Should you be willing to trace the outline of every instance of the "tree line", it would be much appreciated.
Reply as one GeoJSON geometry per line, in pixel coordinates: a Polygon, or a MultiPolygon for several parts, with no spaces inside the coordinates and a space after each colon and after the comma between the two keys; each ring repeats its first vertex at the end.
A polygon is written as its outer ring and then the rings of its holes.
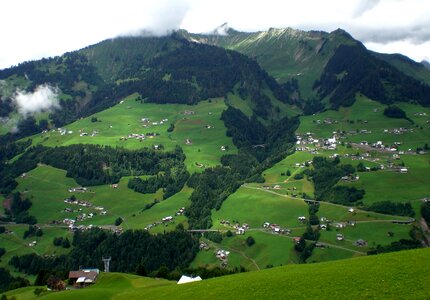
{"type": "Polygon", "coordinates": [[[430,100],[428,96],[430,93],[430,86],[412,77],[406,75],[386,62],[373,56],[361,43],[356,45],[342,45],[337,48],[334,54],[327,64],[320,79],[316,81],[313,87],[317,91],[321,99],[329,97],[333,108],[337,109],[341,106],[349,106],[354,103],[356,94],[360,93],[372,99],[385,104],[390,104],[396,102],[400,102],[411,101],[426,106],[430,106],[430,100]]]}
{"type": "Polygon", "coordinates": [[[111,257],[110,270],[116,272],[134,273],[139,265],[143,265],[148,273],[155,271],[164,266],[170,271],[177,269],[185,269],[194,258],[198,250],[198,239],[181,229],[168,233],[153,235],[143,230],[128,230],[119,235],[102,229],[93,229],[88,231],[75,231],[72,243],[73,247],[69,254],[55,257],[48,257],[40,256],[35,253],[12,257],[9,264],[19,271],[27,274],[36,275],[43,270],[49,270],[65,274],[70,270],[77,270],[80,266],[103,269],[102,257],[111,257]]]}
{"type": "Polygon", "coordinates": [[[64,147],[60,147],[50,148],[39,145],[29,149],[17,160],[11,164],[4,164],[0,176],[0,188],[3,193],[7,193],[14,189],[17,185],[14,179],[23,173],[35,168],[38,163],[44,163],[67,171],[67,176],[73,178],[80,184],[86,186],[116,183],[124,176],[156,175],[162,172],[169,174],[166,186],[166,191],[170,194],[181,189],[186,180],[187,176],[186,169],[184,164],[185,156],[178,145],[173,151],[157,151],[152,149],[144,148],[137,150],[127,150],[123,148],[115,148],[107,146],[78,144],[64,147]]]}
{"type": "Polygon", "coordinates": [[[355,168],[349,164],[345,165],[340,164],[340,160],[338,157],[332,160],[324,157],[315,156],[312,162],[313,169],[304,171],[305,175],[314,183],[315,193],[315,199],[319,201],[327,201],[339,204],[345,205],[358,204],[358,200],[362,199],[365,193],[365,191],[361,189],[356,189],[355,187],[337,186],[336,185],[343,176],[347,176],[355,172],[355,168]]]}

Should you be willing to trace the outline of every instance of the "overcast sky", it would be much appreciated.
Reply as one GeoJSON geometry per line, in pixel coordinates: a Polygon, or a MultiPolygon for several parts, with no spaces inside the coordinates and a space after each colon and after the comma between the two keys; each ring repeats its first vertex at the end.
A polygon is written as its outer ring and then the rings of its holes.
{"type": "Polygon", "coordinates": [[[169,30],[182,28],[192,32],[207,32],[227,21],[232,28],[243,31],[252,31],[265,30],[271,27],[291,27],[299,29],[332,31],[338,28],[343,28],[352,34],[354,38],[361,40],[370,49],[381,52],[405,54],[417,61],[430,60],[430,0],[257,0],[88,0],[0,0],[0,68],[5,68],[23,61],[58,55],[68,51],[76,50],[105,39],[127,34],[135,34],[143,29],[148,29],[158,35],[164,34],[169,30]]]}

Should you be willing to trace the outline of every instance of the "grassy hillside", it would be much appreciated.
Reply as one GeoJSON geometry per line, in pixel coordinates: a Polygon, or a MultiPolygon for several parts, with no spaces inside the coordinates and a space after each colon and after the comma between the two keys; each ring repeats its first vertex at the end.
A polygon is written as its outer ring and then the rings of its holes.
{"type": "Polygon", "coordinates": [[[62,135],[59,131],[43,133],[32,137],[33,145],[40,144],[51,147],[58,146],[65,146],[73,144],[98,144],[123,147],[129,149],[135,149],[162,144],[166,150],[174,149],[175,145],[181,146],[187,158],[185,163],[190,171],[201,171],[203,167],[213,166],[219,164],[220,157],[227,152],[235,153],[236,149],[231,140],[225,134],[226,129],[220,118],[222,112],[226,107],[224,101],[219,98],[201,102],[194,106],[179,104],[153,104],[136,101],[137,95],[132,95],[114,107],[67,125],[63,129],[70,133],[62,135]],[[148,137],[144,140],[128,137],[132,133],[139,134],[156,133],[156,136],[148,137]],[[167,131],[172,123],[175,129],[171,132],[167,131]],[[226,146],[229,151],[221,151],[221,146],[226,146]],[[148,118],[149,122],[143,122],[142,118],[148,118]],[[89,136],[81,136],[81,133],[87,133],[89,136]],[[94,131],[98,132],[94,136],[90,136],[94,131]],[[91,121],[93,117],[97,118],[96,122],[91,121]],[[185,143],[188,138],[192,143],[185,143]]]}
{"type": "Polygon", "coordinates": [[[379,201],[389,200],[395,202],[411,201],[418,211],[422,198],[428,196],[430,182],[425,174],[429,173],[429,154],[416,154],[415,149],[424,147],[430,140],[430,128],[427,122],[430,109],[405,103],[398,104],[414,122],[413,124],[405,119],[392,119],[383,115],[383,111],[386,106],[359,95],[355,104],[347,108],[341,108],[337,111],[331,110],[316,115],[301,117],[301,123],[297,133],[302,135],[309,132],[313,134],[313,137],[321,139],[331,137],[334,133],[339,137],[341,142],[346,144],[351,143],[357,145],[365,141],[371,144],[380,141],[387,145],[394,145],[397,141],[399,151],[404,154],[399,154],[397,158],[389,151],[380,151],[370,148],[355,146],[351,148],[339,147],[335,150],[321,152],[322,155],[332,155],[336,153],[345,157],[341,160],[356,166],[359,161],[346,158],[344,154],[351,154],[368,152],[371,156],[369,159],[362,161],[366,166],[373,167],[381,164],[386,165],[390,162],[398,165],[403,163],[410,171],[406,174],[400,174],[387,169],[376,172],[368,172],[360,173],[360,180],[346,185],[365,189],[364,203],[369,204],[379,201]],[[400,134],[394,134],[392,130],[407,127],[407,131],[400,134]]]}
{"type": "MultiPolygon", "coordinates": [[[[427,283],[430,278],[430,274],[427,264],[430,254],[430,249],[423,249],[386,254],[377,256],[349,259],[326,263],[289,266],[260,271],[221,277],[183,285],[179,285],[161,280],[148,279],[130,275],[118,274],[103,274],[99,282],[92,287],[76,291],[65,291],[44,295],[39,299],[75,299],[79,297],[87,299],[133,299],[137,298],[154,299],[165,299],[169,298],[180,299],[199,298],[206,299],[284,299],[288,298],[301,299],[369,299],[426,299],[430,291],[427,283]]],[[[30,288],[26,288],[7,293],[8,297],[14,295],[20,299],[37,299],[29,292],[30,288]]]]}

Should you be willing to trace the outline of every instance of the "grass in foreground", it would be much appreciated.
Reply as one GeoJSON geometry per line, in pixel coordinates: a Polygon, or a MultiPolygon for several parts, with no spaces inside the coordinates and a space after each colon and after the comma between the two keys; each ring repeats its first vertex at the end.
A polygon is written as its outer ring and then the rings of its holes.
{"type": "MultiPolygon", "coordinates": [[[[99,283],[92,287],[76,291],[68,291],[50,294],[39,299],[180,299],[352,299],[427,299],[430,292],[428,284],[430,277],[430,270],[427,265],[430,257],[430,249],[419,249],[374,256],[349,259],[317,264],[293,265],[255,272],[244,273],[216,278],[183,285],[176,285],[162,280],[158,281],[124,274],[104,274],[99,283]]],[[[12,291],[7,294],[20,298],[18,291],[12,291]]],[[[24,288],[23,293],[29,290],[24,288]]]]}

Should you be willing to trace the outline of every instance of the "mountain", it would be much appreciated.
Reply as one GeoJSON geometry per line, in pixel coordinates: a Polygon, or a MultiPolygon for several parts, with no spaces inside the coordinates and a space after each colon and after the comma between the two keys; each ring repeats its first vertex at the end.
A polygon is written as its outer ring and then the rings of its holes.
{"type": "MultiPolygon", "coordinates": [[[[356,93],[361,93],[376,100],[386,103],[397,101],[412,101],[426,106],[430,104],[426,95],[430,92],[430,72],[419,64],[403,56],[379,54],[368,50],[344,30],[339,29],[330,33],[318,31],[312,31],[306,32],[289,28],[283,29],[272,28],[267,31],[249,33],[236,31],[225,24],[221,27],[224,34],[218,34],[219,28],[211,34],[191,34],[182,31],[183,36],[190,40],[236,50],[253,58],[280,83],[288,87],[295,87],[290,95],[293,99],[311,101],[314,105],[316,100],[330,103],[330,107],[336,108],[342,105],[351,105],[355,100],[356,93]],[[367,78],[362,78],[365,72],[367,78]]],[[[317,110],[323,107],[317,105],[317,110]]]]}
{"type": "MultiPolygon", "coordinates": [[[[428,196],[429,176],[429,87],[425,82],[427,69],[402,56],[373,53],[341,29],[329,33],[278,29],[255,33],[239,32],[224,24],[210,34],[194,35],[182,30],[163,37],[138,36],[112,39],[57,57],[28,62],[0,71],[0,122],[9,121],[11,132],[0,126],[0,199],[5,211],[0,217],[0,280],[2,289],[29,283],[20,276],[35,277],[40,284],[80,266],[102,268],[102,258],[111,257],[111,270],[115,272],[135,272],[153,277],[176,278],[182,273],[197,273],[208,277],[261,270],[284,265],[310,263],[304,267],[283,268],[239,275],[220,279],[220,290],[243,282],[249,289],[259,280],[280,299],[287,291],[275,289],[267,283],[277,279],[276,288],[312,272],[302,281],[293,282],[292,294],[300,287],[302,296],[314,285],[309,279],[324,277],[323,286],[345,286],[364,277],[362,270],[381,263],[384,267],[370,272],[399,272],[381,258],[368,258],[368,263],[340,262],[331,274],[324,273],[334,265],[318,265],[314,263],[429,246],[430,203],[424,201],[428,196]],[[29,104],[42,87],[59,96],[59,106],[33,113],[22,112],[17,104],[29,104]],[[18,99],[12,94],[18,89],[25,90],[18,99]],[[352,272],[339,279],[340,269],[352,272]]],[[[401,258],[406,276],[399,279],[408,289],[410,284],[419,284],[422,277],[409,273],[418,268],[401,254],[388,258],[397,268],[401,258]]],[[[369,297],[380,291],[368,281],[363,281],[369,289],[369,297]]],[[[107,282],[137,277],[113,274],[107,282]]],[[[364,290],[358,285],[352,293],[355,297],[364,290]]],[[[94,296],[105,295],[95,285],[94,296]]],[[[201,293],[211,290],[212,280],[201,293]]],[[[161,292],[154,290],[151,295],[159,298],[161,292]]],[[[314,293],[323,295],[319,286],[314,293]]]]}
{"type": "MultiPolygon", "coordinates": [[[[299,84],[299,90],[303,95],[306,98],[312,95],[312,86],[315,81],[320,78],[323,69],[332,55],[337,46],[341,44],[355,44],[356,42],[345,32],[339,30],[330,34],[325,32],[317,31],[312,31],[308,32],[297,30],[291,28],[279,29],[272,28],[267,31],[255,32],[256,33],[240,32],[223,25],[225,34],[211,34],[205,35],[182,32],[186,37],[193,41],[215,45],[243,53],[254,59],[266,70],[281,83],[286,83],[296,79],[299,84]]],[[[295,96],[299,99],[299,94],[295,96]]]]}
{"type": "MultiPolygon", "coordinates": [[[[225,96],[230,92],[240,92],[242,99],[249,98],[248,104],[255,113],[267,120],[277,117],[271,100],[261,90],[270,90],[279,101],[284,103],[291,102],[288,95],[281,86],[256,63],[244,55],[217,47],[190,42],[175,34],[164,37],[122,37],[110,40],[58,57],[23,63],[15,67],[0,71],[0,78],[6,86],[15,86],[32,91],[38,86],[46,83],[59,87],[62,93],[60,103],[61,109],[50,115],[55,126],[61,126],[75,120],[80,117],[108,108],[125,96],[139,92],[143,101],[157,103],[175,103],[194,104],[205,99],[225,96]]],[[[6,100],[3,110],[3,116],[10,114],[14,108],[6,100]]]]}

